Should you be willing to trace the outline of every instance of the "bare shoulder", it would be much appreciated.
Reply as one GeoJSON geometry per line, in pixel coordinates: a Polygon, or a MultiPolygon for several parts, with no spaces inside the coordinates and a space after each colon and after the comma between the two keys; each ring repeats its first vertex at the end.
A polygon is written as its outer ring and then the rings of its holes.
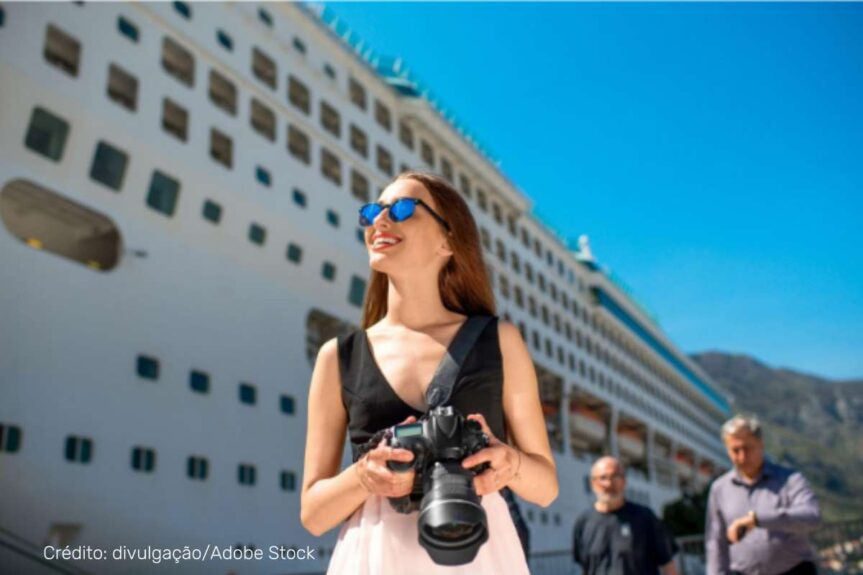
{"type": "Polygon", "coordinates": [[[498,335],[500,344],[501,352],[504,356],[521,353],[525,348],[525,344],[518,328],[510,322],[506,321],[498,321],[498,335]]]}
{"type": "Polygon", "coordinates": [[[319,385],[326,387],[332,387],[340,385],[338,351],[338,343],[337,338],[332,338],[323,344],[319,349],[316,360],[312,380],[313,387],[316,382],[321,382],[319,385]]]}

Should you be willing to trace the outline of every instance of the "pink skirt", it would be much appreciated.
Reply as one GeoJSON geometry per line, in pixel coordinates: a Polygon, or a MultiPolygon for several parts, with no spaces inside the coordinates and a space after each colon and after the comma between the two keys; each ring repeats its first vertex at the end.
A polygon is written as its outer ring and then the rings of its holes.
{"type": "Polygon", "coordinates": [[[482,497],[482,503],[487,515],[489,538],[481,547],[473,562],[459,566],[443,566],[435,564],[418,542],[417,513],[405,514],[397,513],[385,498],[372,495],[343,525],[327,571],[327,575],[517,575],[529,575],[528,566],[505,500],[496,492],[482,497]]]}

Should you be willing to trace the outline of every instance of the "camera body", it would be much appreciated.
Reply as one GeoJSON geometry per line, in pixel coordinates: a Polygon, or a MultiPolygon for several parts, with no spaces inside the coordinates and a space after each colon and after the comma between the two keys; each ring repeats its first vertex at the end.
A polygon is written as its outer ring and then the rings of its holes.
{"type": "Polygon", "coordinates": [[[418,520],[419,542],[428,552],[433,561],[442,565],[461,565],[473,560],[480,547],[488,538],[486,515],[473,485],[473,477],[489,467],[484,463],[469,469],[463,468],[461,462],[468,456],[488,446],[489,440],[478,422],[465,418],[451,406],[436,407],[415,423],[396,425],[388,436],[388,445],[409,450],[415,455],[411,462],[388,461],[387,465],[392,471],[403,472],[414,469],[416,474],[412,493],[404,497],[389,499],[392,506],[401,513],[420,512],[418,520]]]}

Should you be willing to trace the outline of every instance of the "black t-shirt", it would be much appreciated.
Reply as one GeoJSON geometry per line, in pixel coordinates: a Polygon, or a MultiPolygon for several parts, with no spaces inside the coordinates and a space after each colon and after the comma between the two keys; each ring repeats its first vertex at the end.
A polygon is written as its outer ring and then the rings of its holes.
{"type": "Polygon", "coordinates": [[[600,513],[592,507],[577,518],[574,531],[574,560],[582,566],[585,575],[656,575],[659,567],[671,561],[676,550],[671,538],[666,532],[662,524],[649,508],[626,501],[622,507],[612,513],[600,513]]]}

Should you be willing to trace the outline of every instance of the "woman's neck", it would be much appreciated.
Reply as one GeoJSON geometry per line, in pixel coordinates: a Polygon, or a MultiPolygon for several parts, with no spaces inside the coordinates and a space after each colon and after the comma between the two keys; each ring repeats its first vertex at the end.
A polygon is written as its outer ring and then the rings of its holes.
{"type": "Polygon", "coordinates": [[[458,319],[460,315],[447,309],[443,304],[435,273],[435,277],[413,277],[389,278],[389,282],[387,298],[387,312],[381,323],[391,326],[403,326],[409,329],[421,330],[429,327],[452,322],[458,319]]]}

